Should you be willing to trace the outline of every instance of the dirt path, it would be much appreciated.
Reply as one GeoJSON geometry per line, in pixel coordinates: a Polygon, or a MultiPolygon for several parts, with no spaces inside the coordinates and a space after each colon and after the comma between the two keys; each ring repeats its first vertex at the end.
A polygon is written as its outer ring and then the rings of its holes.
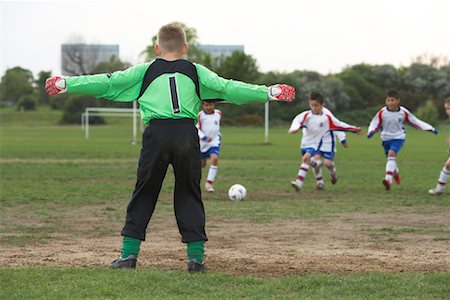
{"type": "MultiPolygon", "coordinates": [[[[433,271],[450,271],[450,261],[449,216],[445,214],[439,215],[427,215],[400,213],[390,214],[365,214],[355,213],[343,215],[323,222],[301,221],[288,221],[266,224],[259,224],[210,218],[208,222],[207,265],[210,272],[223,272],[231,274],[250,275],[266,277],[312,273],[334,273],[345,274],[370,271],[397,272],[416,271],[422,272],[433,271]]],[[[1,267],[16,266],[69,266],[76,267],[107,266],[120,252],[121,240],[120,236],[99,238],[69,239],[65,236],[56,236],[49,244],[18,246],[11,246],[0,244],[0,263],[1,267]]],[[[142,245],[138,264],[138,268],[158,268],[166,270],[182,270],[186,268],[185,247],[180,241],[174,218],[155,216],[146,241],[142,245]]]]}

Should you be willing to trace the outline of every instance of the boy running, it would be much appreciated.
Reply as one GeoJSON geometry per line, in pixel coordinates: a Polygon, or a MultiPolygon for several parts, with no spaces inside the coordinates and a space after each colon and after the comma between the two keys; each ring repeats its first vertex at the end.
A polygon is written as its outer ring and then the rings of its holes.
{"type": "MultiPolygon", "coordinates": [[[[332,135],[326,135],[323,140],[324,148],[332,148],[332,154],[328,155],[329,159],[324,158],[323,165],[329,170],[331,178],[331,182],[333,185],[337,183],[337,171],[334,162],[335,155],[337,151],[337,142],[341,143],[344,148],[349,148],[348,143],[346,139],[346,133],[343,131],[334,131],[332,135]]],[[[316,180],[316,189],[320,190],[324,188],[324,183],[322,173],[322,168],[313,168],[316,180]]],[[[325,107],[323,107],[323,112],[333,115],[331,111],[325,107]]],[[[302,131],[304,136],[307,129],[303,128],[302,131]]]]}
{"type": "MultiPolygon", "coordinates": [[[[441,170],[438,182],[435,188],[429,190],[429,194],[434,195],[440,195],[444,192],[445,186],[446,183],[450,175],[450,149],[449,147],[448,154],[448,158],[442,170],[441,170]]],[[[444,105],[446,113],[450,118],[450,98],[447,98],[444,105]]],[[[450,138],[448,138],[448,143],[450,146],[450,138]]]]}
{"type": "Polygon", "coordinates": [[[210,166],[205,185],[205,192],[214,192],[213,184],[217,175],[218,165],[218,160],[220,153],[221,137],[220,128],[220,124],[222,113],[220,110],[215,109],[215,105],[214,102],[202,101],[202,109],[198,115],[198,121],[197,125],[200,142],[201,160],[202,168],[206,167],[207,159],[210,158],[210,166]]]}
{"type": "Polygon", "coordinates": [[[176,22],[160,28],[154,50],[160,58],[115,73],[68,77],[54,76],[46,80],[46,90],[51,95],[63,93],[81,93],[116,101],[138,101],[144,124],[150,125],[144,131],[135,187],[127,209],[125,224],[121,232],[123,238],[121,256],[111,263],[111,268],[135,268],[141,242],[145,240],[147,227],[153,213],[169,163],[173,166],[175,178],[174,197],[174,210],[182,242],[187,244],[188,272],[205,272],[204,257],[204,242],[208,240],[205,231],[205,216],[200,187],[201,167],[198,132],[195,126],[201,100],[220,99],[236,104],[255,102],[263,103],[270,100],[292,101],[295,97],[295,89],[287,85],[276,85],[268,87],[261,85],[254,85],[222,78],[202,65],[192,63],[182,58],[188,51],[185,32],[176,22]]]}
{"type": "Polygon", "coordinates": [[[386,190],[390,190],[393,178],[397,184],[400,184],[400,180],[399,171],[396,159],[398,153],[405,143],[406,131],[404,127],[404,123],[408,123],[415,128],[421,130],[430,131],[437,135],[438,131],[434,127],[427,123],[420,120],[416,117],[404,107],[400,105],[400,98],[398,94],[394,89],[387,92],[387,96],[385,100],[386,106],[380,109],[373,118],[369,125],[368,134],[368,138],[370,138],[378,131],[380,131],[381,138],[387,160],[386,167],[385,177],[382,182],[386,190]]]}
{"type": "MultiPolygon", "coordinates": [[[[348,131],[360,133],[361,129],[343,122],[334,117],[331,113],[324,110],[324,101],[322,95],[316,92],[311,92],[308,99],[310,109],[299,114],[294,118],[288,133],[291,134],[297,133],[303,127],[303,134],[301,142],[302,163],[300,166],[296,180],[291,182],[292,186],[296,191],[300,191],[303,185],[305,177],[308,171],[310,166],[316,169],[317,173],[322,165],[321,156],[327,161],[333,161],[334,149],[332,143],[323,141],[334,138],[334,131],[348,131]]],[[[323,189],[323,180],[317,180],[317,189],[323,189]]]]}

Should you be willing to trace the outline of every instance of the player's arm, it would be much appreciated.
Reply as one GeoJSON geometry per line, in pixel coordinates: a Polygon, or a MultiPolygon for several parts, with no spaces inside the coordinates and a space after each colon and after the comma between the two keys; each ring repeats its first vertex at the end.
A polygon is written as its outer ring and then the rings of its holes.
{"type": "Polygon", "coordinates": [[[100,98],[117,101],[134,101],[138,97],[139,93],[145,73],[151,63],[146,63],[131,67],[125,70],[102,74],[64,77],[56,76],[50,77],[46,82],[46,89],[49,95],[64,93],[85,94],[100,98]]]}
{"type": "Polygon", "coordinates": [[[377,112],[377,113],[372,119],[369,125],[367,137],[370,138],[381,128],[382,122],[382,117],[383,109],[377,112]]]}
{"type": "Polygon", "coordinates": [[[211,99],[222,99],[234,104],[242,104],[256,102],[264,103],[269,100],[278,101],[292,101],[295,97],[295,89],[291,86],[280,84],[267,87],[263,85],[250,84],[238,81],[225,79],[201,65],[195,64],[198,74],[200,86],[200,92],[202,100],[211,99]]]}
{"type": "Polygon", "coordinates": [[[350,125],[342,121],[341,121],[334,116],[329,114],[327,114],[327,116],[329,120],[329,124],[330,130],[335,131],[346,131],[350,132],[359,133],[361,132],[361,128],[356,126],[350,125]]]}
{"type": "Polygon", "coordinates": [[[288,131],[288,134],[294,134],[296,133],[303,127],[302,124],[306,118],[306,113],[308,112],[303,112],[299,114],[294,118],[288,131]]]}
{"type": "Polygon", "coordinates": [[[438,131],[431,125],[419,119],[406,109],[407,108],[401,107],[405,114],[405,122],[409,123],[411,126],[419,130],[428,131],[430,131],[434,133],[434,134],[438,134],[438,131]]]}
{"type": "Polygon", "coordinates": [[[206,135],[201,129],[201,122],[200,117],[198,117],[198,121],[196,125],[196,126],[198,133],[199,139],[203,141],[208,141],[209,138],[206,135]]]}
{"type": "Polygon", "coordinates": [[[341,144],[346,148],[348,148],[348,144],[346,138],[346,133],[343,131],[335,131],[334,133],[341,144]]]}

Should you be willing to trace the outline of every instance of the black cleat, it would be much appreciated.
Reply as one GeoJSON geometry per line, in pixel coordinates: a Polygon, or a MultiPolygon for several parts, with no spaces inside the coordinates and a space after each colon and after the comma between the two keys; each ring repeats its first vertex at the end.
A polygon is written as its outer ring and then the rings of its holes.
{"type": "Polygon", "coordinates": [[[383,180],[382,182],[387,192],[388,191],[389,191],[391,187],[391,183],[388,181],[384,179],[383,180]]]}
{"type": "Polygon", "coordinates": [[[331,182],[333,185],[337,183],[337,178],[336,174],[332,174],[331,177],[331,182]]]}
{"type": "Polygon", "coordinates": [[[195,259],[193,259],[188,262],[188,272],[191,273],[206,273],[207,271],[207,270],[204,263],[200,263],[195,259]]]}
{"type": "Polygon", "coordinates": [[[112,262],[110,266],[111,270],[112,269],[129,268],[134,269],[136,268],[137,260],[137,256],[133,255],[130,255],[126,258],[124,258],[120,257],[112,262]]]}

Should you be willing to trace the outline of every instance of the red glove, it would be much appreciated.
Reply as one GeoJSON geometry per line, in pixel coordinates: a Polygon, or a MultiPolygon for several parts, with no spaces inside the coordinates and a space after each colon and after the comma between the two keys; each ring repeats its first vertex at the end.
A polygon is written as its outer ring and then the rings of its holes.
{"type": "Polygon", "coordinates": [[[277,84],[268,87],[269,100],[278,101],[284,101],[291,102],[296,96],[295,87],[284,84],[277,84]]]}
{"type": "Polygon", "coordinates": [[[57,94],[65,93],[67,91],[65,78],[63,78],[59,76],[52,76],[46,80],[45,88],[47,92],[50,96],[57,94]]]}

